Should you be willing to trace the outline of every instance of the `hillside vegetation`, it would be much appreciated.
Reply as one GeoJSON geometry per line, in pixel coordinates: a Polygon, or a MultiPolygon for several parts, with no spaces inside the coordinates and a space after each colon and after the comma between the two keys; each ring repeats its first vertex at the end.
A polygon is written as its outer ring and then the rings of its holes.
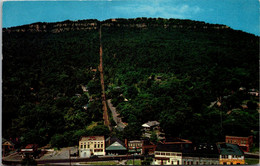
{"type": "Polygon", "coordinates": [[[194,142],[206,142],[223,141],[224,135],[246,135],[253,134],[258,139],[258,115],[256,102],[258,98],[251,96],[247,93],[248,89],[257,88],[259,84],[258,71],[258,45],[259,37],[240,31],[236,31],[224,25],[217,25],[187,20],[169,19],[153,19],[139,18],[137,19],[126,19],[108,20],[101,22],[94,20],[86,20],[75,22],[67,21],[60,23],[38,23],[3,30],[3,137],[21,137],[22,143],[38,143],[43,145],[49,142],[58,147],[77,144],[78,137],[85,135],[109,135],[108,129],[102,125],[101,94],[101,89],[98,70],[99,58],[99,46],[98,33],[99,25],[102,24],[102,36],[105,82],[107,93],[107,98],[111,98],[113,103],[123,118],[128,124],[123,133],[119,133],[119,136],[131,139],[138,139],[141,135],[140,127],[142,123],[152,120],[158,120],[166,134],[190,139],[194,142]],[[88,127],[93,121],[99,121],[98,125],[89,130],[88,127]],[[215,105],[210,107],[211,103],[218,100],[222,106],[215,105]],[[87,86],[88,92],[83,92],[81,85],[87,86]],[[239,87],[245,87],[247,90],[239,91],[239,87]],[[89,104],[87,110],[81,106],[89,104]],[[248,108],[242,108],[243,103],[248,108]]]}

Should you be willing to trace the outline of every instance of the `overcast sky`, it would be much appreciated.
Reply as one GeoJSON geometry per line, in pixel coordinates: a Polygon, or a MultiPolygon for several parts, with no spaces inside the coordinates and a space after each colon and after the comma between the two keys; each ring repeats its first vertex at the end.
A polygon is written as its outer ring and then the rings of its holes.
{"type": "Polygon", "coordinates": [[[33,23],[36,22],[54,22],[67,20],[71,20],[94,19],[103,20],[111,18],[125,18],[148,17],[175,18],[184,19],[188,19],[202,21],[209,23],[225,24],[236,30],[240,30],[258,35],[260,35],[259,28],[259,0],[99,0],[77,1],[5,1],[3,3],[3,12],[2,23],[3,27],[9,27],[33,23]]]}

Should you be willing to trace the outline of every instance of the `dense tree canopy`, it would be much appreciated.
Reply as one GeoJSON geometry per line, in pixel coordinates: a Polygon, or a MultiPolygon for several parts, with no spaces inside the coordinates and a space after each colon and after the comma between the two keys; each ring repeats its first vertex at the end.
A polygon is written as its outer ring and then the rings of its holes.
{"type": "MultiPolygon", "coordinates": [[[[259,37],[239,31],[232,30],[223,25],[215,25],[190,20],[139,18],[130,20],[119,19],[115,22],[108,20],[102,22],[102,35],[104,75],[107,94],[128,125],[123,132],[116,132],[121,138],[138,139],[141,135],[141,124],[148,121],[157,120],[167,135],[176,136],[190,139],[194,142],[220,141],[226,135],[248,135],[254,133],[257,137],[258,127],[258,98],[251,96],[247,93],[248,89],[257,88],[259,84],[258,71],[258,46],[259,37]],[[218,101],[222,104],[210,106],[214,101],[218,101]],[[245,87],[247,90],[239,91],[239,87],[245,87]],[[241,106],[247,104],[247,108],[241,106]]],[[[72,29],[55,33],[50,30],[55,24],[48,24],[47,32],[12,32],[4,31],[3,36],[3,137],[21,137],[22,144],[31,143],[38,143],[42,145],[49,143],[57,147],[77,144],[78,139],[83,135],[109,135],[108,129],[102,125],[101,87],[98,69],[99,61],[99,38],[98,29],[81,30],[76,28],[74,23],[66,21],[66,25],[72,29]],[[100,123],[96,126],[89,129],[93,121],[100,123]]],[[[90,20],[98,24],[97,20],[90,20]]],[[[156,141],[154,134],[152,139],[156,141]]],[[[25,29],[30,27],[25,25],[25,29]]]]}

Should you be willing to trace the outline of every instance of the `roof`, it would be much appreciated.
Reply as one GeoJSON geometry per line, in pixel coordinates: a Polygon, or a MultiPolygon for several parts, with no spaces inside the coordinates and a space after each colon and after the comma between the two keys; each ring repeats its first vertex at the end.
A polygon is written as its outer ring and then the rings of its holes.
{"type": "Polygon", "coordinates": [[[157,121],[150,121],[148,122],[143,124],[142,127],[151,127],[156,126],[161,124],[157,121]]]}
{"type": "Polygon", "coordinates": [[[220,151],[221,156],[222,155],[234,155],[243,156],[244,154],[244,152],[240,149],[238,145],[225,143],[220,143],[222,144],[218,144],[218,147],[220,151]]]}
{"type": "Polygon", "coordinates": [[[106,148],[106,150],[127,150],[125,147],[118,142],[117,141],[115,142],[106,148]]]}
{"type": "Polygon", "coordinates": [[[125,146],[125,145],[121,140],[116,137],[108,137],[106,140],[106,145],[110,146],[112,144],[115,142],[117,142],[123,146],[125,146]],[[109,141],[110,141],[110,142],[109,143],[109,141]]]}
{"type": "Polygon", "coordinates": [[[38,145],[36,144],[29,144],[23,149],[32,149],[38,147],[38,145]]]}
{"type": "Polygon", "coordinates": [[[216,144],[212,144],[202,143],[197,145],[193,148],[195,149],[189,153],[183,155],[186,156],[194,156],[201,157],[214,158],[218,158],[219,156],[219,152],[217,147],[216,144]]]}
{"type": "Polygon", "coordinates": [[[155,151],[171,152],[182,152],[181,148],[182,147],[176,144],[157,144],[156,150],[155,151]]]}
{"type": "Polygon", "coordinates": [[[14,145],[12,146],[16,145],[11,141],[5,139],[4,141],[2,138],[2,145],[14,145]]]}
{"type": "Polygon", "coordinates": [[[81,141],[85,141],[94,140],[98,140],[102,141],[105,140],[104,136],[82,136],[80,140],[81,141]]]}
{"type": "Polygon", "coordinates": [[[140,140],[131,140],[133,141],[128,141],[128,143],[142,143],[142,141],[140,140]]]}
{"type": "Polygon", "coordinates": [[[166,137],[164,143],[167,144],[192,144],[192,142],[188,140],[183,139],[174,137],[166,137]]]}
{"type": "Polygon", "coordinates": [[[238,138],[248,139],[249,137],[253,137],[251,136],[246,137],[238,136],[226,136],[226,138],[233,138],[240,139],[238,138]]]}

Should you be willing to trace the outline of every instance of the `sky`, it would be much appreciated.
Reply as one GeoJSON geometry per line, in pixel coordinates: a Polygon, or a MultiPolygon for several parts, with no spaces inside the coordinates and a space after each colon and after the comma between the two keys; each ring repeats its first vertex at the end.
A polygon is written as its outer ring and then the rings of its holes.
{"type": "Polygon", "coordinates": [[[259,23],[259,0],[99,0],[63,1],[59,0],[55,1],[16,1],[4,0],[2,8],[2,25],[4,28],[39,22],[55,22],[67,20],[72,20],[93,19],[104,20],[112,18],[134,18],[138,17],[169,18],[187,19],[200,21],[204,21],[208,23],[220,24],[224,24],[236,30],[240,30],[260,36],[259,23]]]}

